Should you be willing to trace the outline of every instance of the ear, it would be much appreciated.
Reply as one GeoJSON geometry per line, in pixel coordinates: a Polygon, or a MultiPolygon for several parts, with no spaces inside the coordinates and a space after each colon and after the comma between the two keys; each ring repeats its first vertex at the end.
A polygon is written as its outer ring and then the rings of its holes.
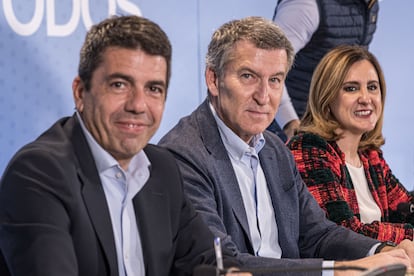
{"type": "Polygon", "coordinates": [[[210,67],[207,67],[205,73],[205,75],[206,85],[209,91],[212,96],[218,96],[219,92],[219,81],[217,75],[214,70],[210,67]]]}
{"type": "Polygon", "coordinates": [[[84,105],[84,93],[86,92],[85,89],[83,81],[81,80],[79,76],[73,80],[72,84],[73,98],[74,96],[75,105],[76,109],[81,113],[83,111],[84,105]]]}

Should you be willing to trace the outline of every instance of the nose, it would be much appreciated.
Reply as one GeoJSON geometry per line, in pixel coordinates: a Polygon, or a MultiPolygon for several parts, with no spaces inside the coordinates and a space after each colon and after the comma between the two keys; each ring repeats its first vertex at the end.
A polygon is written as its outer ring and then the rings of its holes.
{"type": "Polygon", "coordinates": [[[358,103],[363,104],[367,104],[371,103],[372,100],[371,99],[370,94],[367,88],[363,87],[363,89],[362,87],[359,95],[358,102],[358,103]]]}
{"type": "Polygon", "coordinates": [[[125,110],[129,112],[136,113],[136,114],[141,113],[145,111],[147,107],[145,93],[146,92],[142,89],[136,88],[131,91],[125,103],[125,110]]]}
{"type": "Polygon", "coordinates": [[[254,94],[254,98],[259,105],[263,105],[269,102],[269,88],[267,83],[263,81],[260,81],[257,86],[254,94]]]}

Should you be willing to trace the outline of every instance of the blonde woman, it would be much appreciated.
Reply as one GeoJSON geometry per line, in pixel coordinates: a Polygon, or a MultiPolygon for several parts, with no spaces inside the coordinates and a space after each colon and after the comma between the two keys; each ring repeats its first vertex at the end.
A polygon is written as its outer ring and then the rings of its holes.
{"type": "Polygon", "coordinates": [[[398,243],[405,239],[413,239],[413,226],[407,222],[407,218],[398,210],[400,205],[412,202],[412,197],[392,172],[384,158],[380,148],[384,143],[382,132],[384,103],[386,90],[383,72],[375,56],[362,46],[340,46],[327,53],[314,71],[310,89],[310,95],[306,111],[301,121],[299,132],[287,143],[294,156],[303,179],[321,207],[325,210],[329,219],[354,231],[379,240],[398,243]]]}

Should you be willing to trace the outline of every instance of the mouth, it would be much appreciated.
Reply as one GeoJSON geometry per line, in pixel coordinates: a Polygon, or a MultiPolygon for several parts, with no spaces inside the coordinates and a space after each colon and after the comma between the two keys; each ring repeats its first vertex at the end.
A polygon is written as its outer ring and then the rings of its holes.
{"type": "Polygon", "coordinates": [[[134,124],[130,123],[128,124],[126,124],[127,129],[128,128],[132,128],[130,129],[134,128],[137,128],[143,125],[134,124]]]}
{"type": "Polygon", "coordinates": [[[147,124],[140,122],[117,122],[116,125],[122,130],[129,132],[139,132],[148,127],[148,124],[147,124]]]}
{"type": "Polygon", "coordinates": [[[251,109],[247,111],[250,113],[256,115],[265,115],[269,114],[269,112],[257,110],[251,109]]]}
{"type": "Polygon", "coordinates": [[[360,111],[355,111],[354,114],[358,117],[365,117],[371,115],[373,111],[371,110],[358,110],[360,111]]]}
{"type": "Polygon", "coordinates": [[[249,110],[249,115],[250,119],[254,120],[257,124],[258,123],[262,122],[266,120],[267,122],[267,119],[269,116],[267,112],[250,111],[249,110]]]}

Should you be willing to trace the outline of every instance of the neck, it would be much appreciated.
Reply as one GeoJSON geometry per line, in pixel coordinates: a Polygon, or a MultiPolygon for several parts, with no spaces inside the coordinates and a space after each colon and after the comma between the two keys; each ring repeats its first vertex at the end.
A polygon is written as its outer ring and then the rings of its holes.
{"type": "Polygon", "coordinates": [[[346,136],[337,141],[337,143],[342,152],[344,153],[346,162],[356,167],[360,167],[361,165],[361,161],[358,152],[359,144],[361,137],[361,136],[357,137],[357,136],[346,136]]]}

